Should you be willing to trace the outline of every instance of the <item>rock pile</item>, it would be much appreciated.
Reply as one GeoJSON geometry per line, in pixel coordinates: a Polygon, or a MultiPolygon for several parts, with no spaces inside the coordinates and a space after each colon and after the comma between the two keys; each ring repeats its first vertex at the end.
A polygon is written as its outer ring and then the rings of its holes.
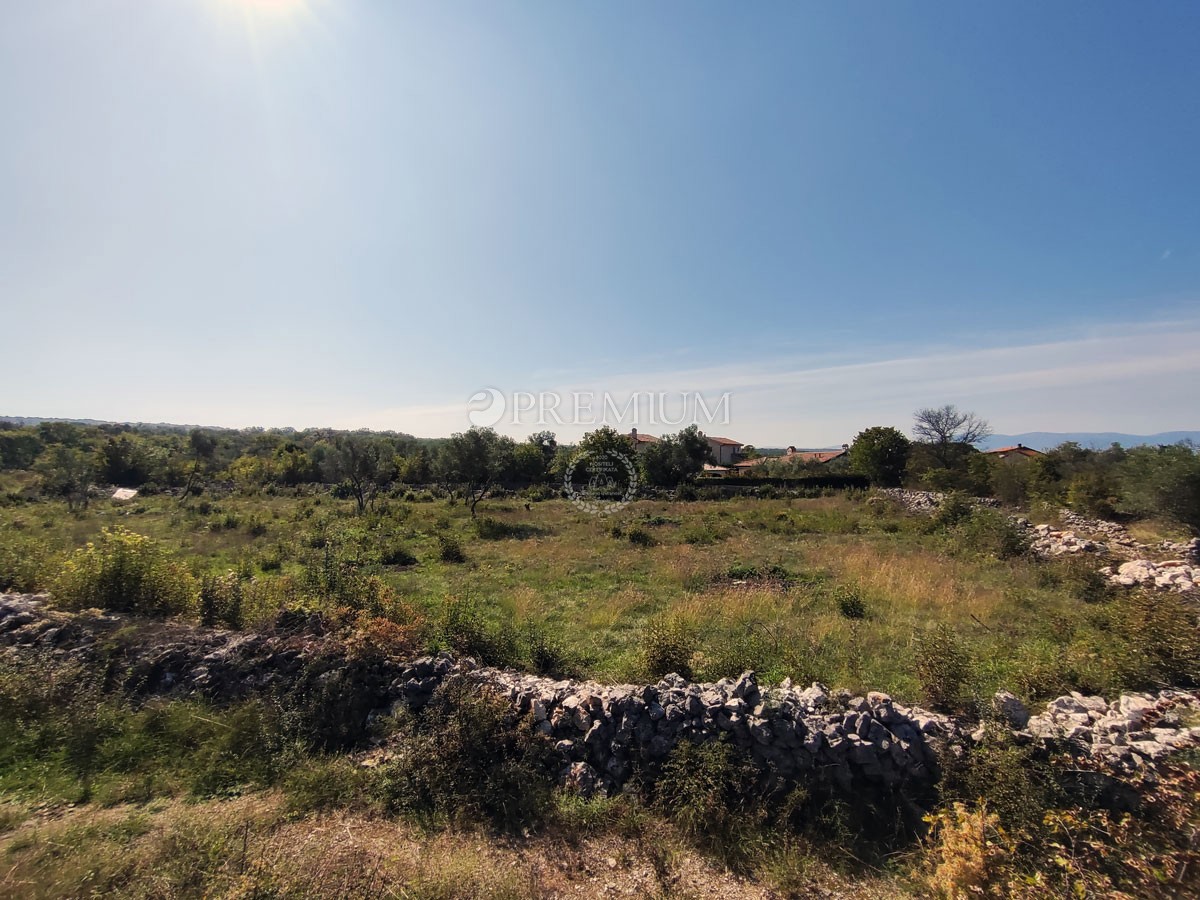
{"type": "Polygon", "coordinates": [[[1094,756],[1102,757],[1119,769],[1134,770],[1161,759],[1178,750],[1196,746],[1200,741],[1200,696],[1184,692],[1167,690],[1157,694],[1123,694],[1111,705],[1099,696],[1086,696],[1075,693],[1052,700],[1042,714],[1029,719],[1019,736],[1050,742],[1066,742],[1094,756]]]}
{"type": "Polygon", "coordinates": [[[1184,592],[1195,590],[1200,579],[1200,567],[1189,565],[1182,560],[1169,560],[1157,563],[1147,559],[1137,559],[1123,563],[1115,569],[1111,565],[1100,570],[1112,583],[1123,586],[1143,586],[1157,589],[1184,592]]]}
{"type": "Polygon", "coordinates": [[[1032,530],[1033,536],[1030,546],[1031,550],[1039,556],[1050,557],[1080,553],[1108,553],[1108,546],[1103,543],[1077,535],[1074,531],[1055,530],[1048,524],[1033,525],[1026,519],[1017,516],[1013,521],[1019,527],[1032,530]]]}
{"type": "Polygon", "coordinates": [[[907,490],[900,488],[883,488],[878,493],[895,501],[912,513],[927,513],[932,512],[940,506],[946,496],[940,492],[907,490]]]}
{"type": "MultiPolygon", "coordinates": [[[[1038,556],[1048,558],[1079,554],[1090,554],[1114,556],[1128,560],[1117,567],[1107,566],[1099,570],[1111,583],[1122,586],[1142,586],[1162,590],[1185,592],[1195,590],[1200,584],[1200,537],[1184,542],[1163,541],[1152,547],[1137,542],[1121,524],[1109,521],[1089,518],[1063,509],[1058,516],[1067,528],[1057,529],[1048,524],[1034,524],[1025,517],[1015,516],[1011,519],[1017,527],[1030,532],[1030,550],[1038,556]],[[1150,555],[1172,557],[1161,561],[1151,560],[1150,555]]],[[[897,502],[912,513],[932,513],[943,503],[945,495],[935,492],[884,489],[879,493],[897,502]]],[[[992,506],[996,501],[978,499],[981,504],[992,506]]]]}

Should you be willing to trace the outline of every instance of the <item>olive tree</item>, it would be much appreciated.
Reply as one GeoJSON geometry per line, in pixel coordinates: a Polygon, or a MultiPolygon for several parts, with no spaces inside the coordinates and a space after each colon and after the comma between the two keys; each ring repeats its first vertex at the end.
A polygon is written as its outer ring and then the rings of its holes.
{"type": "Polygon", "coordinates": [[[501,481],[510,475],[514,459],[515,443],[511,438],[500,435],[491,428],[474,427],[466,432],[454,434],[442,447],[437,462],[438,473],[446,481],[463,487],[472,517],[475,517],[477,504],[501,481]]]}

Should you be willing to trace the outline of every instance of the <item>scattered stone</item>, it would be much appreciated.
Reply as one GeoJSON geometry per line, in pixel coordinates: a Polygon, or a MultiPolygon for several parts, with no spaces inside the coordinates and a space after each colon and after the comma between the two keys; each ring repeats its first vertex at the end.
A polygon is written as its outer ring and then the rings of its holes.
{"type": "Polygon", "coordinates": [[[996,712],[1004,722],[1014,729],[1024,729],[1030,720],[1030,713],[1023,703],[1014,695],[1007,691],[1000,691],[993,696],[993,706],[996,712]]]}

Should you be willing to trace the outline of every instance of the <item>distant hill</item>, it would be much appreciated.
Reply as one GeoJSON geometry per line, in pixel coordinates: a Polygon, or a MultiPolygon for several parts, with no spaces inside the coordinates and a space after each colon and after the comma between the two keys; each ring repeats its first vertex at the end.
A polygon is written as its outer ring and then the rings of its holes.
{"type": "Polygon", "coordinates": [[[1047,450],[1066,442],[1074,442],[1085,448],[1104,449],[1115,443],[1128,447],[1144,445],[1169,445],[1188,439],[1200,445],[1200,431],[1174,431],[1147,435],[1138,435],[1110,432],[1089,432],[1067,433],[1034,432],[1011,435],[993,435],[976,445],[984,450],[1020,444],[1039,450],[1047,450]]]}
{"type": "MultiPolygon", "coordinates": [[[[174,432],[185,433],[198,428],[206,431],[223,432],[267,431],[280,434],[294,434],[299,432],[295,427],[253,428],[240,429],[223,426],[178,424],[174,423],[119,422],[106,420],[44,417],[33,417],[0,415],[0,423],[11,423],[18,426],[27,427],[36,426],[42,423],[65,423],[73,425],[94,427],[101,426],[122,426],[145,432],[154,433],[174,432]]],[[[361,429],[372,433],[417,441],[426,445],[437,445],[446,439],[443,438],[418,438],[405,432],[361,429]]],[[[326,431],[338,433],[350,433],[351,429],[313,428],[307,431],[326,431]]]]}
{"type": "Polygon", "coordinates": [[[193,428],[200,427],[209,430],[231,430],[216,426],[198,426],[167,423],[115,422],[106,420],[42,417],[32,417],[0,415],[0,422],[8,422],[21,426],[35,426],[44,422],[55,423],[64,423],[85,426],[118,425],[125,425],[144,430],[167,431],[188,431],[193,428]]]}

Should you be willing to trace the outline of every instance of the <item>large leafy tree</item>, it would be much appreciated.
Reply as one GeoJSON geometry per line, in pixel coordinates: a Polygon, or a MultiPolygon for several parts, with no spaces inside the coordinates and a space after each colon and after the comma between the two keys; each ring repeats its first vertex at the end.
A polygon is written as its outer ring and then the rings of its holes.
{"type": "Polygon", "coordinates": [[[606,425],[585,434],[569,463],[572,483],[577,487],[589,483],[594,475],[601,473],[612,480],[615,487],[623,491],[627,489],[631,480],[636,478],[636,462],[637,454],[630,436],[606,425]]]}
{"type": "Polygon", "coordinates": [[[90,489],[95,479],[96,469],[93,455],[82,449],[60,445],[52,448],[37,464],[42,478],[42,490],[46,495],[65,499],[70,511],[87,507],[90,489]]]}
{"type": "Polygon", "coordinates": [[[897,486],[902,482],[911,448],[910,440],[896,428],[884,426],[876,426],[865,429],[857,435],[849,450],[850,463],[853,470],[868,477],[873,484],[884,486],[897,486]]]}
{"type": "Polygon", "coordinates": [[[1147,517],[1164,516],[1200,531],[1200,458],[1195,447],[1187,443],[1168,446],[1131,448],[1118,466],[1121,494],[1120,509],[1125,512],[1147,517]]]}
{"type": "Polygon", "coordinates": [[[641,455],[640,461],[647,482],[655,486],[672,487],[692,480],[702,471],[704,464],[710,460],[710,448],[706,437],[695,424],[674,435],[665,436],[659,441],[649,445],[641,455]]]}
{"type": "Polygon", "coordinates": [[[466,432],[454,434],[441,448],[437,462],[438,473],[445,480],[463,488],[473,518],[478,504],[499,483],[511,475],[514,462],[515,442],[510,438],[498,434],[491,428],[474,427],[466,432]]]}

